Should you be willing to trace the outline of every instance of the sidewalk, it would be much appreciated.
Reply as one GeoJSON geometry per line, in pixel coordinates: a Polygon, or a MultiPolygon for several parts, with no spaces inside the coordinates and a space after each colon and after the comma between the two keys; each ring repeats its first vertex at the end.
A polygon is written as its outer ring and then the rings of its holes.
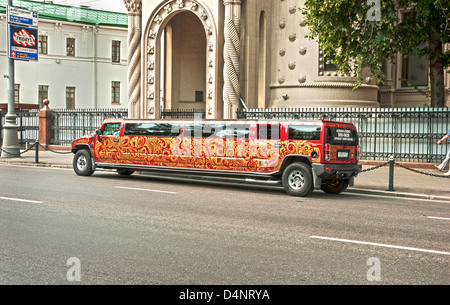
{"type": "MultiPolygon", "coordinates": [[[[387,191],[389,187],[389,166],[386,166],[367,172],[362,173],[356,178],[354,187],[349,187],[347,191],[357,193],[366,193],[382,195],[402,197],[421,198],[450,201],[450,190],[448,187],[450,179],[430,176],[410,171],[406,169],[396,166],[394,173],[394,191],[387,191]]],[[[0,164],[35,166],[63,168],[72,168],[73,154],[67,151],[58,151],[58,153],[50,151],[39,151],[39,164],[35,164],[35,151],[33,150],[24,154],[19,158],[0,158],[0,164]]],[[[425,166],[422,164],[408,164],[408,168],[414,168],[422,172],[432,174],[443,175],[444,172],[439,172],[431,166],[425,166]]],[[[363,170],[371,168],[376,165],[371,162],[366,162],[362,161],[363,166],[363,170]]]]}

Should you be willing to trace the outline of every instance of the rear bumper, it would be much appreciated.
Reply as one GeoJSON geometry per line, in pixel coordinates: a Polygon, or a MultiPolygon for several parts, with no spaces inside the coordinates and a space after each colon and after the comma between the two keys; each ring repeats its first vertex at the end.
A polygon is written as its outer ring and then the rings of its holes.
{"type": "Polygon", "coordinates": [[[361,171],[361,166],[357,164],[313,164],[312,166],[316,176],[323,179],[350,179],[357,176],[361,171]]]}

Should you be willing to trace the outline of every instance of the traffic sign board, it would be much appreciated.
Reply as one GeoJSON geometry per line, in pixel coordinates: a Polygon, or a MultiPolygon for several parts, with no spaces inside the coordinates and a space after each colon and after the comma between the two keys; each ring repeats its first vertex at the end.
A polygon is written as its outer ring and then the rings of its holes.
{"type": "Polygon", "coordinates": [[[33,11],[27,10],[27,9],[10,6],[8,6],[8,22],[11,23],[27,26],[34,27],[38,27],[38,13],[33,11]]]}
{"type": "Polygon", "coordinates": [[[21,26],[8,25],[8,35],[9,39],[8,48],[8,57],[11,59],[38,61],[38,29],[25,27],[21,26]]]}

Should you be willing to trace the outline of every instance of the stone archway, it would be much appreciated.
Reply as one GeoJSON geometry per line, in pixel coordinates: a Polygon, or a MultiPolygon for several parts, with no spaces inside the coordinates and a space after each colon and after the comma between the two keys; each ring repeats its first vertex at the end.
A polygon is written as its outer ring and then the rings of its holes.
{"type": "Polygon", "coordinates": [[[166,27],[174,16],[184,12],[189,12],[195,15],[201,23],[203,27],[206,40],[206,65],[205,75],[206,83],[204,88],[206,113],[206,118],[214,118],[217,112],[217,97],[218,91],[216,75],[217,76],[218,49],[217,44],[217,30],[212,15],[207,8],[198,1],[190,0],[165,0],[151,14],[143,35],[143,52],[142,95],[140,111],[140,118],[160,118],[160,112],[161,94],[160,89],[164,80],[162,79],[163,59],[164,54],[161,54],[161,38],[166,27]]]}

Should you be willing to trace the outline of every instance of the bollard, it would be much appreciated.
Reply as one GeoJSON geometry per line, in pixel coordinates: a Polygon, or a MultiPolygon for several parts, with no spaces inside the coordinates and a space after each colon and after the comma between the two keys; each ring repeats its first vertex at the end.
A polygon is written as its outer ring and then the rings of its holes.
{"type": "Polygon", "coordinates": [[[390,156],[389,165],[389,186],[388,191],[394,191],[394,163],[395,165],[394,156],[392,155],[390,156]]]}
{"type": "Polygon", "coordinates": [[[36,148],[35,153],[35,163],[38,164],[39,162],[39,140],[36,140],[35,146],[36,144],[35,150],[36,148]]]}

